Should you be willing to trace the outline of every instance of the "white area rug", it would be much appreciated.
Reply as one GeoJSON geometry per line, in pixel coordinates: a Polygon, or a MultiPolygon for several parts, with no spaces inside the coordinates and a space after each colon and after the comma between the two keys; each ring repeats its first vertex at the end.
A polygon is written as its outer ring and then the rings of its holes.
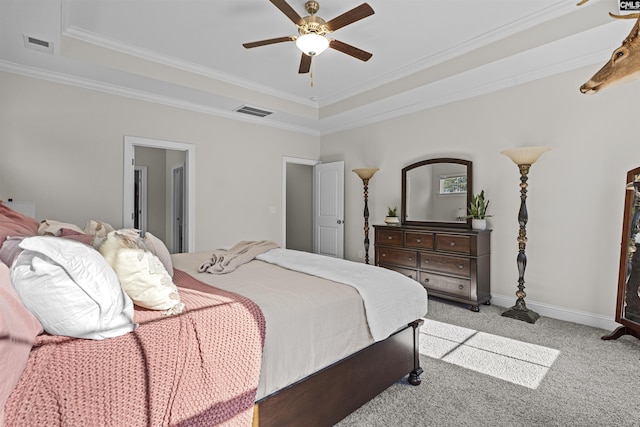
{"type": "Polygon", "coordinates": [[[431,320],[426,319],[420,330],[420,352],[426,356],[438,359],[532,389],[536,389],[556,359],[560,352],[554,349],[528,343],[431,320]]]}

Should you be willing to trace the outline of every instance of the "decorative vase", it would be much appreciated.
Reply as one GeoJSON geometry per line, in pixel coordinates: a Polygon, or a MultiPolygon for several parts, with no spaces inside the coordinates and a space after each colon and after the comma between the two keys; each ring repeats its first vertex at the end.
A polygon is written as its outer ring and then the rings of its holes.
{"type": "Polygon", "coordinates": [[[472,221],[472,229],[477,230],[485,230],[487,225],[486,223],[486,219],[479,219],[473,218],[472,221]]]}
{"type": "Polygon", "coordinates": [[[399,223],[400,222],[398,217],[397,216],[395,217],[387,216],[385,219],[385,223],[388,225],[398,225],[399,223]]]}

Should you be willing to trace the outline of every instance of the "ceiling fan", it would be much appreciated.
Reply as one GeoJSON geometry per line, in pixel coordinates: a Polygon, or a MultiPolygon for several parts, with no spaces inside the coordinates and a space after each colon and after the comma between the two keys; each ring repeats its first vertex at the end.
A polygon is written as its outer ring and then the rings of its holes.
{"type": "Polygon", "coordinates": [[[374,10],[366,2],[332,19],[327,22],[320,17],[315,15],[319,9],[319,2],[310,0],[305,3],[305,8],[309,15],[303,18],[284,0],[269,0],[297,26],[299,36],[287,36],[247,43],[242,44],[246,49],[284,42],[295,41],[297,46],[302,52],[302,56],[299,68],[299,73],[306,73],[310,71],[312,57],[321,54],[326,48],[331,48],[366,62],[372,57],[370,53],[335,39],[327,39],[327,35],[345,26],[374,14],[374,10]]]}

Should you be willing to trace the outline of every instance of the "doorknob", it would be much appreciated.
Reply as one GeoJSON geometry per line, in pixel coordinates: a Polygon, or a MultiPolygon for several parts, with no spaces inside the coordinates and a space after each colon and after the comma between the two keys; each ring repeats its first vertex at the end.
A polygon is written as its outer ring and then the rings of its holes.
{"type": "Polygon", "coordinates": [[[337,224],[342,224],[345,222],[343,221],[338,219],[337,222],[337,224]]]}

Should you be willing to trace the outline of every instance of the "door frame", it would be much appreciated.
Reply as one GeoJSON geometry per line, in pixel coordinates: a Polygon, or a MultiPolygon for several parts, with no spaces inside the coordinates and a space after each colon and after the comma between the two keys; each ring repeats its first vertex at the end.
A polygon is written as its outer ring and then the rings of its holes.
{"type": "MultiPolygon", "coordinates": [[[[147,166],[140,166],[134,165],[134,171],[139,173],[140,178],[139,182],[138,191],[139,191],[137,199],[138,199],[139,212],[134,212],[134,216],[138,216],[138,229],[146,231],[147,223],[147,166]]],[[[135,177],[134,182],[135,184],[135,177]]],[[[135,201],[134,206],[135,208],[135,201]]],[[[134,224],[135,226],[135,219],[134,224]]]]}
{"type": "Polygon", "coordinates": [[[185,151],[185,184],[186,188],[185,195],[186,200],[185,207],[186,211],[185,220],[185,234],[186,242],[185,246],[188,252],[195,252],[195,145],[193,144],[124,135],[124,141],[123,170],[123,228],[129,228],[133,227],[134,196],[134,188],[135,146],[158,148],[168,150],[185,151]]]}
{"type": "MultiPolygon", "coordinates": [[[[322,162],[318,160],[283,156],[282,159],[282,204],[281,209],[282,215],[282,243],[283,247],[286,246],[287,214],[286,210],[287,202],[286,198],[287,190],[287,164],[293,164],[306,165],[312,167],[322,162]]],[[[313,226],[315,231],[315,216],[313,226]]],[[[315,249],[315,241],[313,245],[315,249]]],[[[314,240],[315,238],[315,232],[314,235],[314,240]]]]}
{"type": "Polygon", "coordinates": [[[171,228],[173,252],[182,252],[184,249],[184,217],[185,211],[184,207],[185,187],[185,167],[184,162],[171,166],[171,197],[172,201],[171,216],[171,228]],[[176,227],[177,220],[176,209],[178,204],[177,199],[179,194],[176,190],[176,177],[175,175],[177,170],[181,171],[181,181],[182,187],[180,190],[180,195],[183,200],[183,210],[182,215],[183,228],[182,232],[183,240],[183,244],[178,245],[178,227],[176,227]]]}

